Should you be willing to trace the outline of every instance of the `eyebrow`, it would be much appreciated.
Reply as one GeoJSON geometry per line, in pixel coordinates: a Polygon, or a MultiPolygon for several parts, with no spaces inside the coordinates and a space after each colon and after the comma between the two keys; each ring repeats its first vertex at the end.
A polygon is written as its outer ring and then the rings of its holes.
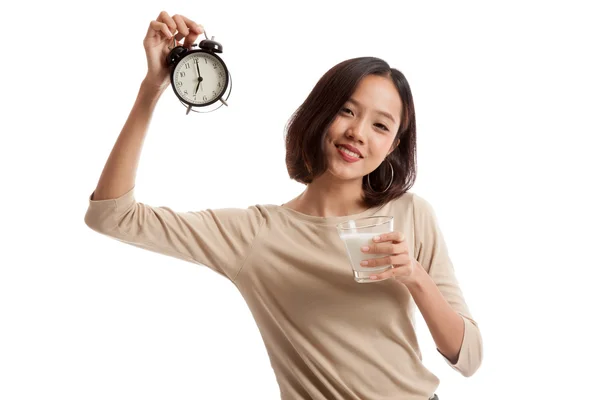
{"type": "MultiPolygon", "coordinates": [[[[394,118],[390,113],[380,110],[375,110],[375,112],[389,119],[393,122],[395,123],[396,122],[394,118]]],[[[362,107],[362,105],[356,100],[352,98],[351,98],[347,101],[357,106],[362,107]]]]}

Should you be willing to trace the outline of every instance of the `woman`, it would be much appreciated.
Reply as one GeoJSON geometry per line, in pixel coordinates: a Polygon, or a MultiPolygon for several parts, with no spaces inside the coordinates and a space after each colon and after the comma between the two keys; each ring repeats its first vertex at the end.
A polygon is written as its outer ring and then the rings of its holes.
{"type": "Polygon", "coordinates": [[[290,177],[308,186],[299,196],[283,205],[258,205],[242,209],[211,209],[194,212],[176,212],[167,207],[153,207],[134,200],[135,175],[144,137],[157,100],[170,83],[165,58],[173,36],[189,48],[203,31],[202,27],[186,17],[163,12],[150,24],[144,43],[149,68],[131,112],[110,155],[94,192],[90,197],[85,222],[93,230],[138,247],[207,266],[235,284],[246,301],[259,328],[284,399],[388,399],[423,400],[434,398],[440,380],[423,366],[413,324],[415,305],[422,313],[438,349],[452,367],[467,377],[477,371],[482,359],[482,338],[463,298],[444,241],[431,206],[423,199],[408,191],[414,182],[416,135],[414,108],[410,88],[403,74],[377,58],[367,57],[347,60],[333,67],[323,76],[289,122],[286,143],[286,162],[290,177]],[[382,255],[369,261],[370,266],[393,264],[394,268],[374,276],[374,284],[355,283],[344,248],[335,227],[338,222],[372,215],[394,215],[397,231],[384,235],[364,252],[382,255]]]}

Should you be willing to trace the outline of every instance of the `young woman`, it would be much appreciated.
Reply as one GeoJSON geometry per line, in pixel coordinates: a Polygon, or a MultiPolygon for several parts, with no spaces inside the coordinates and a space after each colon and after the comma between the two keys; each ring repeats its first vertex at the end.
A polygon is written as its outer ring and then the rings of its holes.
{"type": "Polygon", "coordinates": [[[322,399],[367,400],[387,399],[420,400],[432,399],[440,381],[422,363],[414,328],[415,306],[422,313],[438,349],[451,367],[468,377],[478,369],[482,359],[482,338],[462,295],[432,207],[424,199],[408,191],[415,180],[416,125],[412,94],[404,75],[379,58],[367,57],[346,60],[327,71],[292,117],[287,128],[286,163],[290,178],[307,185],[304,191],[286,204],[181,212],[165,207],[154,207],[135,201],[134,192],[136,171],[142,145],[155,104],[170,83],[165,58],[173,37],[189,47],[203,31],[202,27],[186,17],[163,12],[151,22],[144,43],[149,68],[131,112],[119,136],[89,202],[85,222],[91,229],[129,244],[209,267],[235,284],[246,301],[260,329],[283,399],[322,399]],[[393,265],[392,269],[376,275],[372,284],[358,284],[353,278],[345,250],[335,228],[339,222],[374,215],[394,216],[396,231],[382,235],[363,253],[381,255],[369,261],[368,266],[393,265]]]}

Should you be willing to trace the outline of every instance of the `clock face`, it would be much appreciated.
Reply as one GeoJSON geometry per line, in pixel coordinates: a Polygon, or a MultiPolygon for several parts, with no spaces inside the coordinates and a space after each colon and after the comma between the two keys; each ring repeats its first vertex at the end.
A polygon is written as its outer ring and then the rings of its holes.
{"type": "Polygon", "coordinates": [[[172,79],[174,88],[178,96],[184,101],[190,104],[203,106],[211,104],[218,100],[224,92],[228,83],[228,75],[224,63],[216,56],[212,54],[204,52],[192,52],[181,59],[173,71],[172,79]]]}

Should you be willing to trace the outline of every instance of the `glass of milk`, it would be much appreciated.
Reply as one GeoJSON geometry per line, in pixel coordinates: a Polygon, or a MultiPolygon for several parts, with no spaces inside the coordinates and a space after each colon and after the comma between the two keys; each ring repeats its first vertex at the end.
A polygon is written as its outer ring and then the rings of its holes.
{"type": "Polygon", "coordinates": [[[377,282],[382,280],[370,280],[369,276],[375,274],[380,273],[392,268],[392,265],[386,265],[374,267],[364,267],[360,265],[360,262],[366,259],[385,257],[385,254],[371,254],[362,252],[360,247],[374,244],[372,239],[380,234],[393,231],[393,216],[372,216],[353,220],[349,220],[341,223],[336,226],[339,236],[344,242],[354,275],[355,282],[364,283],[377,282]]]}

